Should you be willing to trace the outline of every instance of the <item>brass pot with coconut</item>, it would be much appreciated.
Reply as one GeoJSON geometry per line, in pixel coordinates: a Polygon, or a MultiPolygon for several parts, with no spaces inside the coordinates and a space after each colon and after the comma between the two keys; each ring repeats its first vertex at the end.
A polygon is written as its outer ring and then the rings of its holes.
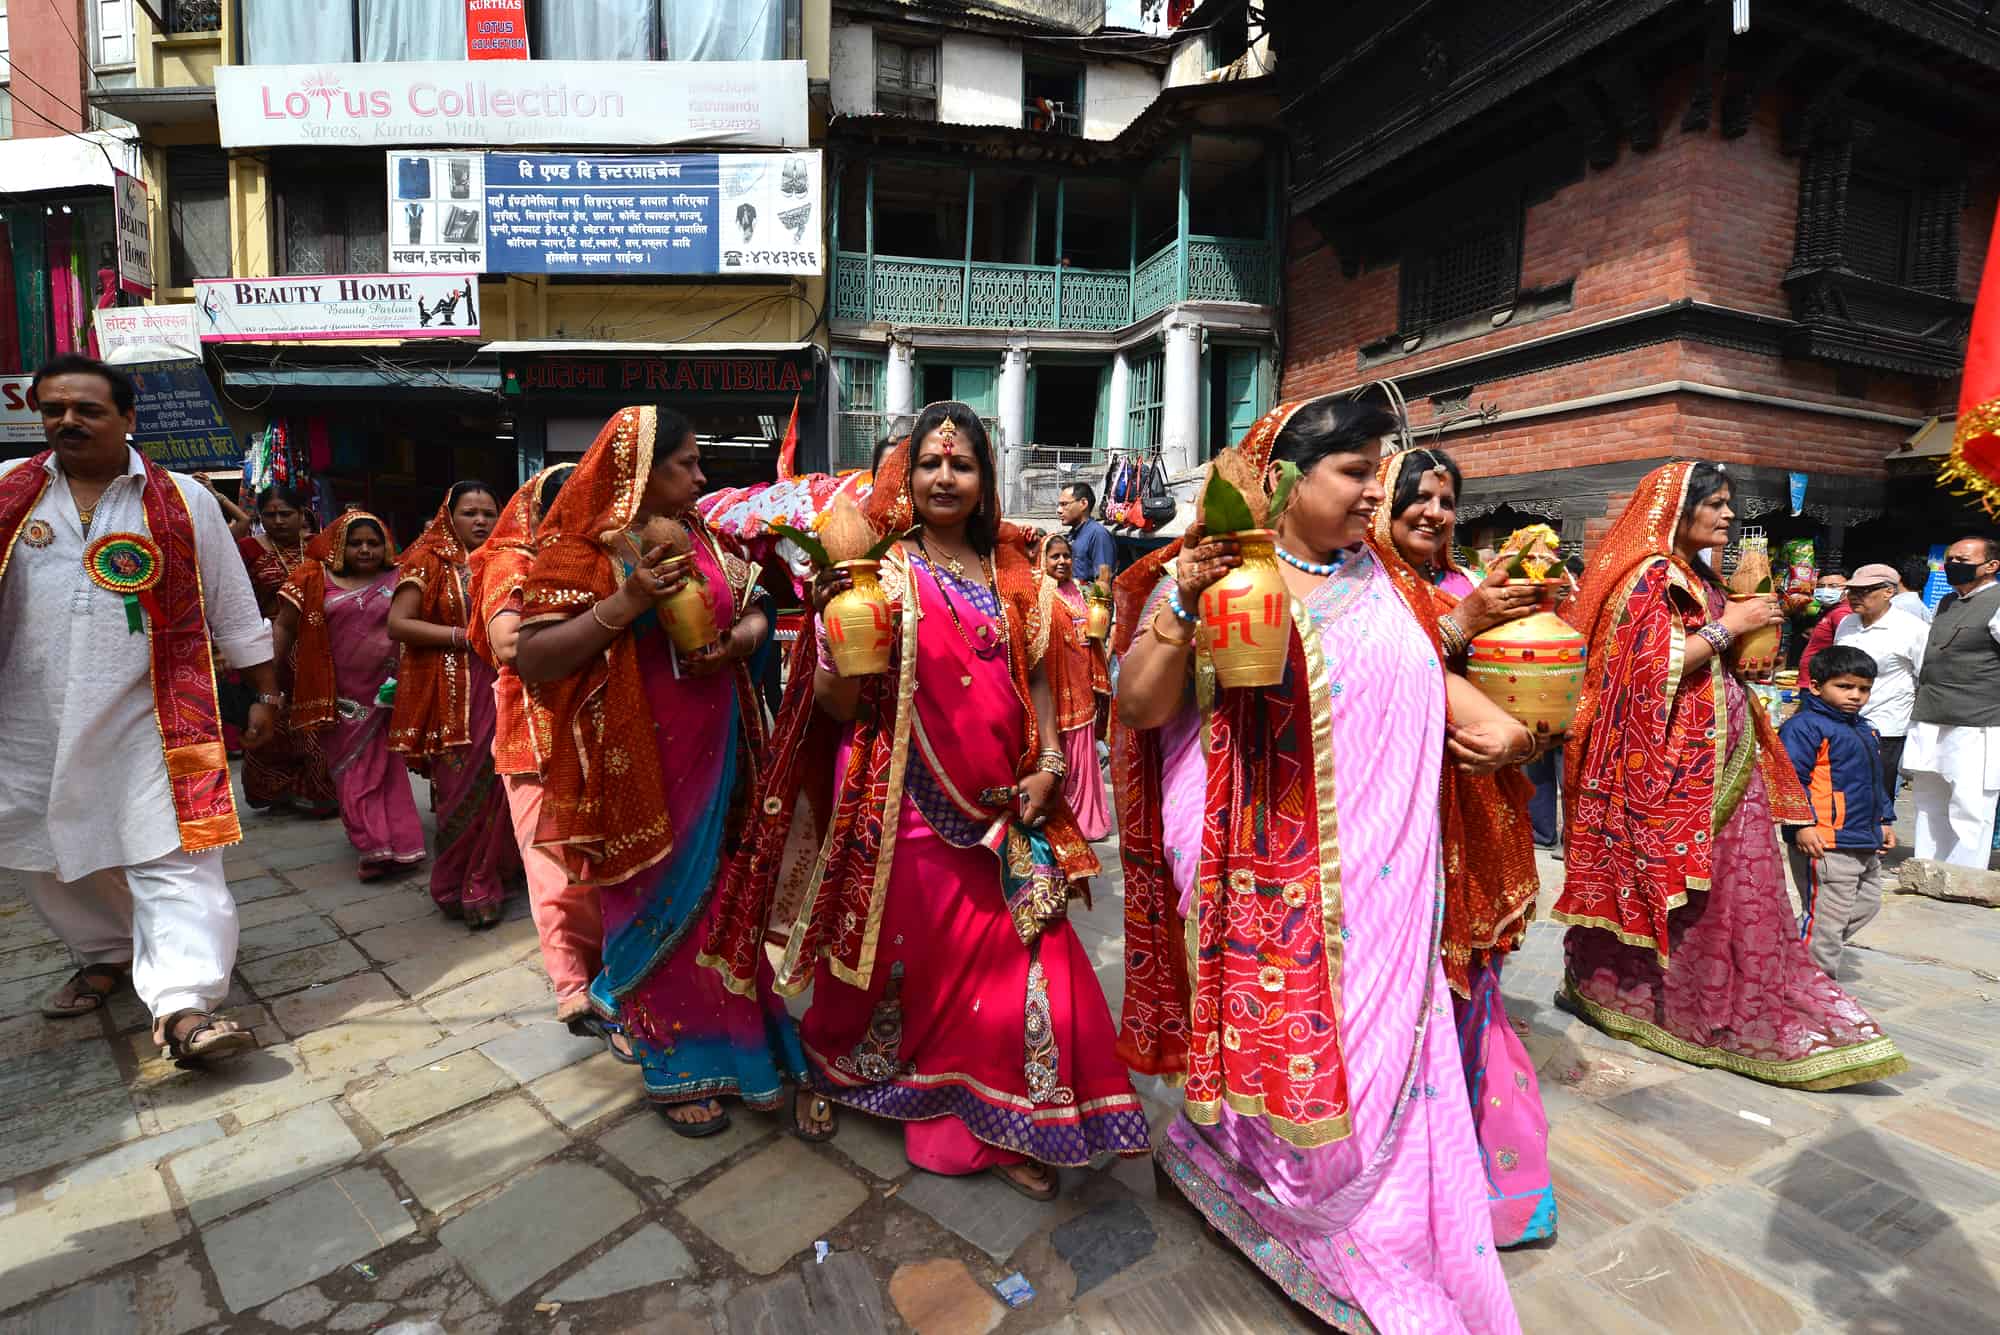
{"type": "Polygon", "coordinates": [[[1279,481],[1267,496],[1262,479],[1237,450],[1231,448],[1215,460],[1202,493],[1203,532],[1210,537],[1228,536],[1236,541],[1241,564],[1203,591],[1198,604],[1203,646],[1213,666],[1218,685],[1227,688],[1273,687],[1284,680],[1293,626],[1290,595],[1276,557],[1274,526],[1299,478],[1298,469],[1290,463],[1278,464],[1279,481]]]}
{"type": "MultiPolygon", "coordinates": [[[[1752,535],[1742,538],[1737,563],[1726,582],[1732,604],[1774,597],[1774,584],[1766,537],[1752,535]]],[[[1738,636],[1731,648],[1730,658],[1736,671],[1750,678],[1766,678],[1775,668],[1779,658],[1781,626],[1774,624],[1738,636]]]]}
{"type": "Polygon", "coordinates": [[[656,613],[679,655],[696,657],[712,649],[720,637],[706,582],[691,556],[691,539],[685,526],[675,519],[657,516],[645,523],[640,536],[644,551],[663,547],[668,555],[657,568],[659,574],[670,582],[678,578],[683,581],[673,593],[654,599],[656,613]]]}
{"type": "Polygon", "coordinates": [[[848,572],[850,586],[831,597],[821,615],[835,672],[844,679],[884,673],[890,669],[895,639],[895,618],[891,602],[879,579],[880,563],[903,534],[880,535],[852,499],[844,494],[836,498],[809,533],[785,524],[773,523],[770,528],[802,548],[818,572],[836,568],[848,572]]]}
{"type": "Polygon", "coordinates": [[[1556,582],[1546,578],[1560,560],[1557,535],[1548,525],[1532,525],[1511,534],[1495,561],[1508,569],[1508,588],[1532,587],[1539,590],[1536,611],[1473,636],[1467,654],[1466,677],[1504,711],[1542,738],[1566,733],[1572,722],[1586,671],[1587,638],[1554,613],[1556,582]]]}

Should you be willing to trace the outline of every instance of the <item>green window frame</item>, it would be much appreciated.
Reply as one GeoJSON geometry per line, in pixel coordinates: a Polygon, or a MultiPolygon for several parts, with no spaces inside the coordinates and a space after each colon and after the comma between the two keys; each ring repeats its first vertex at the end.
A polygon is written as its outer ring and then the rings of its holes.
{"type": "Polygon", "coordinates": [[[1163,352],[1156,352],[1132,360],[1128,385],[1128,426],[1126,442],[1128,449],[1149,451],[1159,447],[1162,443],[1164,362],[1163,352]]]}
{"type": "Polygon", "coordinates": [[[836,471],[869,467],[872,462],[874,447],[886,428],[886,416],[883,411],[883,384],[885,365],[883,357],[864,354],[838,354],[833,357],[839,390],[837,437],[833,464],[836,471]]]}

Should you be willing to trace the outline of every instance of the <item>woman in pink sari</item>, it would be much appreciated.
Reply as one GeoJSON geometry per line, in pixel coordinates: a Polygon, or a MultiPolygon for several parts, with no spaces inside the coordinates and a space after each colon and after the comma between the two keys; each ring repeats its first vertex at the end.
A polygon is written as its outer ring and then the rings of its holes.
{"type": "Polygon", "coordinates": [[[463,480],[452,487],[433,521],[405,553],[388,620],[388,633],[402,648],[388,744],[431,781],[439,844],[429,884],[432,898],[445,917],[461,918],[475,930],[499,922],[508,884],[520,872],[520,857],[504,788],[496,775],[492,751],[497,725],[494,669],[470,649],[469,554],[484,544],[498,521],[497,499],[484,483],[463,480]]]}
{"type": "Polygon", "coordinates": [[[1147,558],[1120,580],[1122,659],[1114,732],[1126,889],[1128,974],[1121,1051],[1134,1067],[1185,1081],[1185,1107],[1157,1154],[1162,1167],[1210,1221],[1299,1302],[1341,1331],[1508,1334],[1519,1330],[1499,1262],[1438,943],[1442,917],[1438,773],[1445,755],[1480,771],[1528,754],[1533,737],[1442,664],[1410,569],[1391,570],[1360,542],[1385,494],[1375,475],[1380,440],[1395,420],[1374,406],[1326,399],[1274,409],[1237,448],[1269,487],[1285,462],[1300,476],[1274,526],[1294,619],[1285,681],[1273,688],[1217,689],[1195,670],[1195,624],[1183,613],[1240,558],[1233,539],[1193,540],[1147,558]]]}
{"type": "Polygon", "coordinates": [[[387,747],[389,709],[378,697],[397,666],[396,648],[387,635],[387,616],[397,574],[386,526],[375,516],[357,510],[345,512],[314,539],[280,591],[274,610],[274,652],[282,658],[296,648],[294,696],[288,711],[288,726],[302,735],[316,737],[327,759],[345,828],[359,859],[358,879],[371,882],[423,861],[426,846],[406,767],[387,747]]]}
{"type": "Polygon", "coordinates": [[[1099,718],[1110,694],[1109,674],[1104,647],[1086,636],[1088,609],[1087,597],[1073,578],[1073,555],[1069,538],[1059,534],[1046,538],[1042,556],[1043,576],[1069,615],[1053,618],[1053,633],[1062,635],[1070,650],[1069,660],[1077,670],[1051,682],[1055,694],[1056,724],[1061,734],[1068,771],[1063,780],[1063,794],[1085,840],[1095,842],[1108,836],[1112,823],[1097,746],[1099,718]]]}
{"type": "MultiPolygon", "coordinates": [[[[1055,1165],[1084,1165],[1102,1153],[1141,1154],[1148,1146],[1145,1116],[1114,1050],[1111,1018],[1089,956],[1066,917],[1067,900],[1098,867],[1060,795],[1065,759],[1056,742],[1049,659],[1069,652],[1052,631],[1022,534],[1001,522],[992,451],[980,418],[964,403],[927,406],[907,442],[886,462],[867,506],[878,530],[909,533],[883,564],[891,663],[882,675],[840,677],[822,638],[796,660],[748,853],[732,882],[707,953],[734,986],[745,987],[762,955],[765,919],[777,887],[803,867],[808,879],[775,984],[782,993],[814,989],[801,1034],[815,1083],[834,1101],[903,1123],[908,1160],[932,1173],[990,1173],[1037,1201],[1057,1195],[1055,1165]]],[[[814,581],[817,607],[848,585],[846,571],[828,570],[814,581]]]]}

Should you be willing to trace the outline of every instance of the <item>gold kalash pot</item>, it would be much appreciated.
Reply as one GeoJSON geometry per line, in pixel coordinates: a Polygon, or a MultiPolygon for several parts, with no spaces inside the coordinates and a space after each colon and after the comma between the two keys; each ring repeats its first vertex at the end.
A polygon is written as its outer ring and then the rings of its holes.
{"type": "Polygon", "coordinates": [[[840,561],[835,568],[848,571],[852,585],[834,596],[828,603],[823,614],[829,647],[837,674],[844,678],[874,675],[888,671],[894,639],[894,624],[889,599],[879,580],[879,560],[840,561]]]}
{"type": "Polygon", "coordinates": [[[1200,597],[1201,633],[1219,685],[1226,688],[1269,687],[1283,681],[1292,630],[1291,599],[1275,554],[1275,531],[1267,529],[1247,529],[1228,534],[1237,542],[1241,564],[1206,589],[1200,597]]]}

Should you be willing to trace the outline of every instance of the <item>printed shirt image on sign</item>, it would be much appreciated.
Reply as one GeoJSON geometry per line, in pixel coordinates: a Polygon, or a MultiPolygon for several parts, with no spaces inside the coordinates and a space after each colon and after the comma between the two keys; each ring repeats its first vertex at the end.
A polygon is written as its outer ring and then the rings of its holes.
{"type": "Polygon", "coordinates": [[[819,153],[586,156],[550,154],[489,154],[485,162],[487,273],[742,274],[818,275],[823,265],[819,153]]]}

